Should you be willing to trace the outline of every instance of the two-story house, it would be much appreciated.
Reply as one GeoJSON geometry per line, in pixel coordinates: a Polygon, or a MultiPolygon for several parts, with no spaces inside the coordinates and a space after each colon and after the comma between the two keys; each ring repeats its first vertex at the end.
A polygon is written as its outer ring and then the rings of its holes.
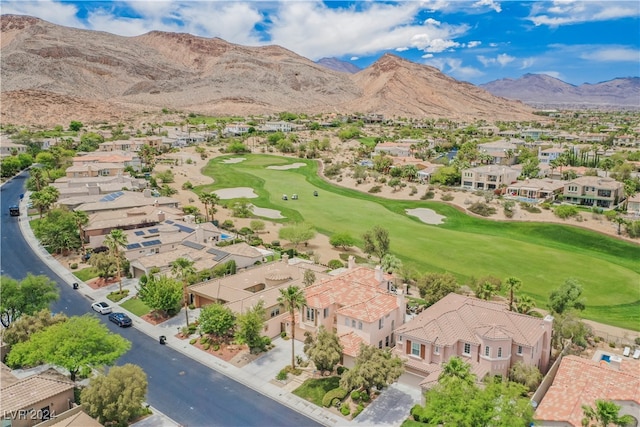
{"type": "Polygon", "coordinates": [[[435,384],[442,369],[442,365],[455,355],[470,364],[472,371],[480,381],[485,375],[496,375],[507,376],[510,368],[518,361],[538,367],[544,374],[548,368],[551,353],[552,317],[548,315],[543,319],[509,311],[504,304],[497,303],[451,293],[425,310],[414,318],[395,330],[397,341],[394,351],[405,360],[405,372],[403,382],[418,384],[424,389],[428,389],[435,384]]]}
{"type": "Polygon", "coordinates": [[[551,147],[544,149],[538,146],[538,159],[541,164],[549,164],[553,161],[557,159],[568,151],[561,147],[551,147]]]}
{"type": "Polygon", "coordinates": [[[507,166],[491,165],[487,165],[462,170],[461,187],[466,189],[492,191],[498,189],[502,186],[507,186],[516,181],[521,172],[507,166]]]}
{"type": "Polygon", "coordinates": [[[392,156],[405,157],[411,156],[412,152],[412,148],[414,144],[410,143],[384,142],[377,144],[374,149],[373,155],[379,155],[383,153],[388,154],[392,156]]]}
{"type": "Polygon", "coordinates": [[[605,208],[614,208],[625,199],[623,183],[610,178],[591,176],[581,176],[564,184],[564,188],[563,195],[566,202],[578,205],[584,205],[605,208]]]}
{"type": "Polygon", "coordinates": [[[564,186],[564,181],[545,179],[525,179],[527,180],[517,181],[507,186],[506,195],[519,200],[526,199],[522,201],[536,202],[547,199],[555,199],[555,197],[563,192],[564,186]]]}
{"type": "Polygon", "coordinates": [[[362,343],[380,348],[393,347],[395,342],[394,330],[403,324],[406,307],[403,291],[394,287],[392,276],[383,273],[379,266],[374,269],[367,267],[356,267],[352,257],[349,261],[349,270],[335,277],[327,279],[304,289],[306,305],[299,314],[300,321],[296,323],[296,337],[303,337],[305,332],[316,334],[321,325],[328,330],[336,332],[343,347],[343,364],[348,367],[352,365],[362,343]]]}

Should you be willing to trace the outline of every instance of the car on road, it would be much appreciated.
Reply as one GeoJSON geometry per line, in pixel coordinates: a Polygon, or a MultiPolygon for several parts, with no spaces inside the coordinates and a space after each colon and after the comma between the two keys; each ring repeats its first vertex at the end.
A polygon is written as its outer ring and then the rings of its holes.
{"type": "Polygon", "coordinates": [[[115,313],[111,313],[108,317],[109,320],[114,323],[121,327],[128,327],[132,326],[132,321],[130,317],[124,313],[114,312],[115,313]]]}
{"type": "Polygon", "coordinates": [[[111,307],[105,302],[96,302],[91,305],[92,309],[97,312],[104,315],[104,314],[108,314],[112,312],[112,307],[111,307]]]}

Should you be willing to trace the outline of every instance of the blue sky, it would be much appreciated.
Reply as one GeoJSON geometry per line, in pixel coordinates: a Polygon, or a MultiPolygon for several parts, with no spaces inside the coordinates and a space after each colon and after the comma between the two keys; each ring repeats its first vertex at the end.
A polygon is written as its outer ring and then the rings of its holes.
{"type": "Polygon", "coordinates": [[[478,84],[502,78],[517,78],[527,73],[544,73],[572,84],[595,83],[619,77],[640,76],[640,1],[510,1],[488,0],[467,1],[453,0],[384,2],[374,1],[220,1],[200,0],[178,1],[154,0],[122,1],[53,1],[1,0],[0,12],[35,16],[56,24],[79,28],[103,31],[125,36],[135,36],[154,30],[188,33],[204,37],[218,37],[233,43],[252,46],[278,44],[314,61],[324,57],[334,57],[351,62],[364,69],[388,51],[418,63],[434,66],[455,79],[478,84]]]}

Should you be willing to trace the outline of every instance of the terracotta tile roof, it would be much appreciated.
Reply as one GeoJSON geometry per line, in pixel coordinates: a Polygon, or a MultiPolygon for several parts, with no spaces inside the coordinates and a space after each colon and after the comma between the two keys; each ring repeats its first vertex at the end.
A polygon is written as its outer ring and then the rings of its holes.
{"type": "Polygon", "coordinates": [[[621,361],[621,370],[612,369],[608,364],[602,365],[598,362],[574,356],[566,356],[562,360],[553,383],[540,403],[533,418],[542,421],[564,422],[574,426],[580,427],[583,413],[581,408],[582,404],[593,405],[597,399],[620,401],[631,401],[640,404],[640,363],[633,361],[625,360],[621,361]]]}
{"type": "MultiPolygon", "coordinates": [[[[361,320],[369,323],[377,320],[398,308],[397,297],[381,287],[380,281],[376,277],[376,271],[370,268],[358,267],[336,277],[328,279],[317,284],[305,288],[305,298],[309,307],[320,309],[335,305],[339,307],[337,312],[348,317],[361,320]]],[[[384,279],[389,280],[390,276],[385,274],[384,279]]]]}
{"type": "Polygon", "coordinates": [[[6,386],[1,389],[2,399],[0,403],[0,412],[3,413],[20,410],[40,402],[44,400],[74,388],[74,384],[70,382],[55,379],[40,375],[36,375],[6,386]]]}
{"type": "Polygon", "coordinates": [[[452,345],[459,341],[480,344],[478,337],[495,338],[502,338],[509,337],[517,344],[530,346],[535,344],[544,330],[542,326],[543,319],[516,313],[508,311],[504,305],[451,293],[396,330],[396,333],[416,338],[423,341],[437,343],[441,345],[452,345]]]}
{"type": "Polygon", "coordinates": [[[361,337],[352,331],[348,333],[340,336],[339,339],[341,344],[343,348],[343,354],[355,357],[359,354],[360,346],[362,344],[369,344],[361,337]]]}

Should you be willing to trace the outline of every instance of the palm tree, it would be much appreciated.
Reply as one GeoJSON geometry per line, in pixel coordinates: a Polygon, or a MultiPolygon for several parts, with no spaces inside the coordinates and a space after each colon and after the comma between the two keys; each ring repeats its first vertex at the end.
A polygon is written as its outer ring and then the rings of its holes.
{"type": "Polygon", "coordinates": [[[486,283],[479,284],[475,292],[476,297],[485,300],[490,300],[495,294],[496,290],[494,286],[494,285],[489,282],[484,282],[486,283]]]}
{"type": "Polygon", "coordinates": [[[210,194],[212,193],[201,193],[200,192],[199,197],[200,202],[204,205],[205,215],[205,219],[208,223],[209,219],[209,212],[208,207],[210,203],[210,194]]]}
{"type": "Polygon", "coordinates": [[[452,357],[443,367],[438,379],[439,382],[443,380],[446,381],[452,378],[457,378],[471,385],[475,380],[475,376],[471,373],[471,369],[469,364],[464,362],[461,358],[457,357],[452,357]]]}
{"type": "Polygon", "coordinates": [[[84,236],[84,231],[83,227],[89,223],[89,219],[88,214],[84,211],[73,211],[73,217],[79,231],[81,245],[82,255],[85,255],[84,236]]]}
{"type": "Polygon", "coordinates": [[[296,311],[302,308],[307,303],[303,292],[299,287],[291,285],[285,289],[280,289],[280,295],[278,298],[278,302],[284,306],[286,311],[287,309],[291,317],[292,351],[291,359],[292,363],[291,364],[292,368],[295,368],[295,319],[296,311]]]}
{"type": "Polygon", "coordinates": [[[514,297],[514,292],[519,290],[522,284],[521,280],[517,278],[513,277],[510,277],[506,279],[505,283],[506,287],[509,292],[509,309],[510,311],[514,311],[514,305],[513,307],[514,297]]]}
{"type": "Polygon", "coordinates": [[[522,314],[531,315],[536,305],[535,301],[531,297],[527,295],[521,295],[516,298],[516,311],[522,314]]]}
{"type": "Polygon", "coordinates": [[[41,191],[44,186],[46,185],[47,181],[44,175],[43,170],[44,169],[37,167],[35,167],[30,170],[30,176],[31,180],[35,186],[35,191],[41,191]]]}
{"type": "Polygon", "coordinates": [[[587,427],[593,426],[598,427],[607,427],[611,424],[618,426],[629,426],[633,424],[633,419],[630,415],[619,416],[620,407],[613,402],[598,399],[595,403],[595,408],[588,405],[582,405],[582,409],[585,416],[582,420],[582,426],[587,427]],[[591,421],[595,421],[595,424],[591,424],[591,421]]]}
{"type": "Polygon", "coordinates": [[[181,257],[170,263],[172,273],[182,281],[183,285],[183,294],[186,322],[187,328],[189,325],[188,306],[189,304],[187,290],[187,280],[189,276],[196,273],[194,266],[194,261],[188,259],[183,257],[181,257]]]}
{"type": "Polygon", "coordinates": [[[122,295],[121,267],[121,254],[120,249],[125,248],[128,242],[127,236],[122,230],[118,229],[114,229],[104,238],[104,243],[108,248],[111,256],[115,257],[117,274],[117,279],[119,283],[119,291],[122,295]]]}

